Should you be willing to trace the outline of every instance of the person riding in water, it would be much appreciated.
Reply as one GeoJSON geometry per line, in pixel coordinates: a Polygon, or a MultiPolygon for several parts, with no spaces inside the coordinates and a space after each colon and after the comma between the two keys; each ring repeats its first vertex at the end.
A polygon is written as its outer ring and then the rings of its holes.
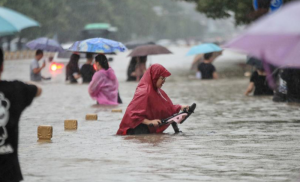
{"type": "Polygon", "coordinates": [[[190,106],[180,105],[174,105],[168,96],[161,88],[165,81],[165,79],[172,74],[160,64],[154,64],[146,71],[139,83],[135,92],[133,99],[128,106],[124,116],[120,124],[119,130],[117,132],[118,135],[142,134],[157,133],[161,133],[168,128],[169,124],[160,126],[162,119],[169,117],[181,110],[188,109],[190,106]]]}

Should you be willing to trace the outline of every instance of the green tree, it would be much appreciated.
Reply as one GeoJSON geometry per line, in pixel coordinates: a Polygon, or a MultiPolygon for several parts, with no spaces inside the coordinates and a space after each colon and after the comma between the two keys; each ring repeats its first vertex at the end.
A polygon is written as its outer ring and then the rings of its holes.
{"type": "Polygon", "coordinates": [[[0,0],[0,5],[7,7],[20,12],[34,19],[40,23],[42,27],[35,27],[22,30],[20,36],[31,39],[43,36],[51,37],[57,35],[60,42],[79,40],[81,31],[86,24],[99,22],[108,23],[118,28],[117,40],[122,41],[128,41],[134,38],[146,40],[155,40],[163,38],[175,39],[180,38],[186,38],[200,35],[198,34],[205,30],[201,25],[190,18],[188,14],[180,14],[181,8],[178,3],[171,0],[162,1],[158,0],[85,0],[85,1],[79,0],[0,0]],[[153,8],[159,6],[165,11],[162,15],[157,14],[153,8]]]}
{"type": "MultiPolygon", "coordinates": [[[[259,11],[254,11],[253,4],[253,0],[188,0],[186,1],[195,2],[197,5],[197,11],[203,13],[208,17],[215,19],[229,18],[234,12],[234,16],[236,25],[248,24],[249,23],[263,15],[267,13],[268,12],[268,8],[271,0],[260,0],[261,8],[259,11]]],[[[284,4],[285,3],[289,2],[294,0],[284,0],[284,4]]]]}

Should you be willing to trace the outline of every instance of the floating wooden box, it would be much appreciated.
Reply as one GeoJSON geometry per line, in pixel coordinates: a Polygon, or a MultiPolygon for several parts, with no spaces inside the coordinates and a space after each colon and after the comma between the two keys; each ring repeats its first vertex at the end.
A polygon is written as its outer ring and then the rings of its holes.
{"type": "Polygon", "coordinates": [[[40,141],[41,140],[51,140],[51,139],[53,135],[53,128],[52,126],[44,125],[40,125],[42,126],[38,126],[37,135],[40,141]]]}
{"type": "Polygon", "coordinates": [[[64,122],[64,126],[65,130],[77,130],[78,126],[78,124],[77,120],[65,120],[64,122]]]}
{"type": "Polygon", "coordinates": [[[97,120],[98,118],[97,114],[87,114],[86,116],[86,120],[97,120]]]}
{"type": "Polygon", "coordinates": [[[122,109],[112,109],[111,112],[121,112],[122,114],[122,109]]]}

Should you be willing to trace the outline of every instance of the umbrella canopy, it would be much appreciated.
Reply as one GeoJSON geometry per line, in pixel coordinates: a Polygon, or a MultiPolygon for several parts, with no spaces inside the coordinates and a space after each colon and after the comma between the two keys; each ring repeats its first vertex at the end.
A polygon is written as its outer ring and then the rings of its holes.
{"type": "Polygon", "coordinates": [[[204,43],[206,44],[202,44],[192,47],[186,55],[189,56],[193,55],[202,54],[214,52],[217,52],[222,51],[222,48],[215,44],[211,43],[204,43]]]}
{"type": "Polygon", "coordinates": [[[4,36],[13,34],[22,30],[23,29],[30,27],[36,26],[40,26],[39,23],[32,19],[22,14],[12,10],[4,7],[0,7],[0,36],[4,36]]]}
{"type": "Polygon", "coordinates": [[[68,51],[77,52],[99,53],[107,53],[124,52],[127,48],[120,42],[118,42],[113,40],[101,38],[93,38],[84,40],[80,41],[76,41],[68,50],[67,48],[68,51]]]}
{"type": "Polygon", "coordinates": [[[130,43],[126,43],[125,46],[129,49],[133,49],[139,46],[146,45],[155,45],[155,43],[153,42],[128,42],[130,43]]]}
{"type": "Polygon", "coordinates": [[[172,54],[172,52],[165,47],[158,45],[141,45],[143,46],[139,46],[132,50],[132,51],[128,56],[132,57],[143,56],[153,55],[166,54],[172,54]]]}
{"type": "Polygon", "coordinates": [[[277,11],[271,14],[265,16],[255,22],[240,36],[225,45],[225,47],[245,52],[251,55],[276,66],[283,67],[296,67],[300,68],[300,59],[299,61],[300,53],[300,25],[299,21],[300,13],[300,2],[298,1],[287,4],[277,11]]]}
{"type": "Polygon", "coordinates": [[[31,41],[26,44],[27,47],[33,50],[41,49],[42,50],[52,52],[63,52],[64,50],[58,42],[52,39],[46,38],[47,37],[43,37],[31,41]]]}

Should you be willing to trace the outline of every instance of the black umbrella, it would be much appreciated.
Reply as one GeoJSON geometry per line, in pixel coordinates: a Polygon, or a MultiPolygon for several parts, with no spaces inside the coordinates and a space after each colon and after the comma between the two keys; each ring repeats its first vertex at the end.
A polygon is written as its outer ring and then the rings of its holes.
{"type": "Polygon", "coordinates": [[[172,54],[172,52],[165,47],[158,45],[141,45],[143,46],[139,46],[134,49],[133,50],[128,56],[133,57],[146,56],[151,55],[168,54],[172,54]]]}
{"type": "Polygon", "coordinates": [[[124,45],[128,48],[126,49],[133,49],[139,46],[146,45],[155,45],[155,43],[153,42],[130,42],[124,45]]]}

